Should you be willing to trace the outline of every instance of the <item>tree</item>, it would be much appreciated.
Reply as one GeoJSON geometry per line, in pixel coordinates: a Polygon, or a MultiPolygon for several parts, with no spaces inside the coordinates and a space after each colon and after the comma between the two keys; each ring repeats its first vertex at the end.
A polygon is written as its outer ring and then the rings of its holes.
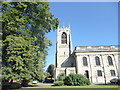
{"type": "Polygon", "coordinates": [[[44,78],[48,78],[50,75],[48,72],[44,72],[44,78]]]}
{"type": "Polygon", "coordinates": [[[3,2],[2,7],[3,14],[2,17],[2,26],[3,34],[2,38],[3,40],[3,44],[2,53],[3,51],[2,58],[3,62],[2,63],[2,67],[3,81],[7,81],[15,79],[25,80],[36,79],[40,81],[43,77],[43,67],[45,67],[46,57],[46,56],[48,53],[48,48],[52,43],[47,39],[46,34],[52,30],[54,30],[57,28],[59,21],[56,17],[55,19],[53,14],[48,11],[50,10],[49,3],[47,2],[3,2]]]}
{"type": "Polygon", "coordinates": [[[24,37],[18,36],[20,37],[16,36],[18,37],[11,35],[10,35],[2,42],[4,43],[4,47],[6,47],[7,53],[5,55],[4,59],[2,63],[3,63],[3,79],[10,80],[12,81],[14,79],[24,79],[24,78],[28,80],[34,75],[33,72],[35,70],[34,67],[34,62],[33,60],[35,56],[33,53],[34,53],[34,46],[32,46],[31,41],[28,37],[24,37]]]}
{"type": "Polygon", "coordinates": [[[47,72],[51,75],[49,76],[54,77],[54,65],[52,64],[50,64],[47,69],[47,72]]]}

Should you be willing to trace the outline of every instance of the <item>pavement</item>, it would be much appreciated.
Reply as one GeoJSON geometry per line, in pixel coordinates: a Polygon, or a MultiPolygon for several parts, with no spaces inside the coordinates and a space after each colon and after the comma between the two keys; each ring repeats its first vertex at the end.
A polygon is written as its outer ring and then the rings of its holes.
{"type": "Polygon", "coordinates": [[[54,84],[52,83],[37,83],[37,85],[50,85],[50,86],[54,84]]]}

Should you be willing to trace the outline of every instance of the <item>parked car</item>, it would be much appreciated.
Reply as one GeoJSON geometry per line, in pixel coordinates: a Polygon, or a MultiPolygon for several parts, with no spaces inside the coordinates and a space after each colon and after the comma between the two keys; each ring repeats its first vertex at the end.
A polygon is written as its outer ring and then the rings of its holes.
{"type": "Polygon", "coordinates": [[[43,82],[44,83],[53,83],[54,82],[54,78],[50,77],[46,78],[45,78],[43,82]]]}
{"type": "Polygon", "coordinates": [[[37,84],[38,81],[37,80],[33,80],[32,83],[33,84],[37,84]]]}
{"type": "Polygon", "coordinates": [[[120,78],[114,78],[110,80],[111,83],[120,85],[120,78]]]}

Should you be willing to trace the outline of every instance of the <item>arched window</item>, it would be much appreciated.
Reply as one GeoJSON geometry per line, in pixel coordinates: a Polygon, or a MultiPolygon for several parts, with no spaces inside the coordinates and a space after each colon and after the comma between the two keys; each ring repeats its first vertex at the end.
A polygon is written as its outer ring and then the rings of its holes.
{"type": "Polygon", "coordinates": [[[83,57],[83,64],[84,66],[88,66],[87,59],[86,57],[83,57]]]}
{"type": "Polygon", "coordinates": [[[61,38],[61,43],[63,44],[67,44],[67,34],[64,32],[63,31],[61,38]]]}
{"type": "Polygon", "coordinates": [[[111,76],[116,76],[115,70],[110,70],[111,76]]]}
{"type": "Polygon", "coordinates": [[[95,58],[96,65],[99,66],[100,64],[100,59],[97,55],[95,58]]]}
{"type": "Polygon", "coordinates": [[[112,57],[110,56],[108,56],[108,61],[109,65],[113,65],[112,57]]]}
{"type": "Polygon", "coordinates": [[[97,70],[97,74],[98,76],[102,76],[102,71],[101,70],[97,70]]]}

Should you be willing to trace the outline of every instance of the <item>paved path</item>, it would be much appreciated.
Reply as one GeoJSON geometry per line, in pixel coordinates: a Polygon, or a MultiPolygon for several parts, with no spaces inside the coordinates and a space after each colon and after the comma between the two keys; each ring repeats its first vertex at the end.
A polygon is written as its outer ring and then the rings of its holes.
{"type": "Polygon", "coordinates": [[[50,85],[50,86],[54,84],[52,83],[37,83],[37,85],[50,85]]]}

